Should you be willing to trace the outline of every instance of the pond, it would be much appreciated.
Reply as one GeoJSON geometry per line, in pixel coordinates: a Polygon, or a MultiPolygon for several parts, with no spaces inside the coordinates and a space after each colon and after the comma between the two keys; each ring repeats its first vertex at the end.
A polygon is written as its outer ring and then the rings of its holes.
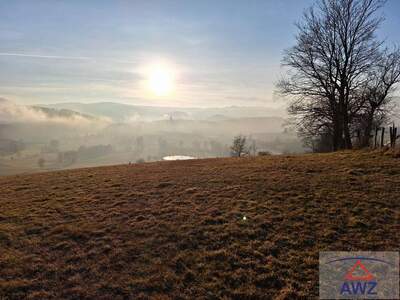
{"type": "Polygon", "coordinates": [[[196,157],[180,155],[175,155],[171,156],[167,156],[163,157],[163,160],[171,161],[174,160],[185,160],[196,159],[196,157]]]}

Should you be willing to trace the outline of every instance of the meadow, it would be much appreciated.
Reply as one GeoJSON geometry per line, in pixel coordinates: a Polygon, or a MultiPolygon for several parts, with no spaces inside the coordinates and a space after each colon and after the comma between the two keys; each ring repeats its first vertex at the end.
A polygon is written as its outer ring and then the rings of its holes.
{"type": "Polygon", "coordinates": [[[326,154],[286,155],[242,158],[226,158],[147,163],[90,168],[0,177],[0,298],[9,299],[230,299],[285,299],[318,298],[318,251],[361,250],[382,251],[387,250],[400,251],[400,160],[378,152],[349,151],[326,154]]]}

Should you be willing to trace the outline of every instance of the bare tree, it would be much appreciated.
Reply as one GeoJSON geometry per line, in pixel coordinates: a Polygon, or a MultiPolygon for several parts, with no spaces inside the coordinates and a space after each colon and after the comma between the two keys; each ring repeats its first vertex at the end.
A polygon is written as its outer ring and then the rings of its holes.
{"type": "Polygon", "coordinates": [[[363,87],[361,98],[363,106],[357,116],[357,123],[358,129],[361,134],[360,138],[362,147],[369,146],[370,140],[370,135],[373,128],[381,126],[387,119],[393,109],[394,104],[392,95],[396,89],[396,84],[400,83],[400,50],[396,49],[391,52],[386,49],[382,54],[380,59],[377,64],[373,67],[369,74],[367,83],[365,87],[363,87]]]}
{"type": "Polygon", "coordinates": [[[247,140],[245,136],[239,135],[234,137],[232,146],[230,148],[231,152],[231,156],[238,157],[240,157],[244,155],[249,154],[249,150],[247,144],[247,140]]]}
{"type": "Polygon", "coordinates": [[[364,105],[363,101],[359,98],[361,88],[365,86],[369,79],[368,73],[374,66],[379,59],[381,43],[375,38],[375,32],[382,20],[382,18],[375,15],[385,2],[381,0],[320,0],[317,4],[305,12],[303,21],[297,25],[298,29],[297,42],[295,46],[287,50],[282,63],[289,67],[288,76],[278,83],[278,87],[282,94],[290,97],[291,103],[289,110],[300,128],[306,129],[310,135],[323,133],[331,135],[332,145],[332,150],[352,148],[352,125],[364,105]]]}

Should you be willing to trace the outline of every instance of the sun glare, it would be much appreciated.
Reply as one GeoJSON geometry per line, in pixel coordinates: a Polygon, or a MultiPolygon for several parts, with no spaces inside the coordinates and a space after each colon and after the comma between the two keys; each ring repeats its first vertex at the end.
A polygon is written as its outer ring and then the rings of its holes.
{"type": "Polygon", "coordinates": [[[152,68],[151,69],[148,76],[148,85],[151,91],[157,96],[166,96],[171,94],[174,89],[174,74],[172,70],[165,66],[159,65],[152,68]]]}

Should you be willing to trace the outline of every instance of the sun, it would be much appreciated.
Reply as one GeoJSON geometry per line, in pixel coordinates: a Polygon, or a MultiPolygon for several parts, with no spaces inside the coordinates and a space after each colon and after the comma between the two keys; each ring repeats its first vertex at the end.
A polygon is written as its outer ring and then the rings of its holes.
{"type": "Polygon", "coordinates": [[[152,93],[158,96],[168,96],[173,92],[174,88],[175,82],[174,83],[175,78],[173,70],[165,66],[161,65],[157,65],[150,68],[148,75],[148,86],[152,93]]]}

